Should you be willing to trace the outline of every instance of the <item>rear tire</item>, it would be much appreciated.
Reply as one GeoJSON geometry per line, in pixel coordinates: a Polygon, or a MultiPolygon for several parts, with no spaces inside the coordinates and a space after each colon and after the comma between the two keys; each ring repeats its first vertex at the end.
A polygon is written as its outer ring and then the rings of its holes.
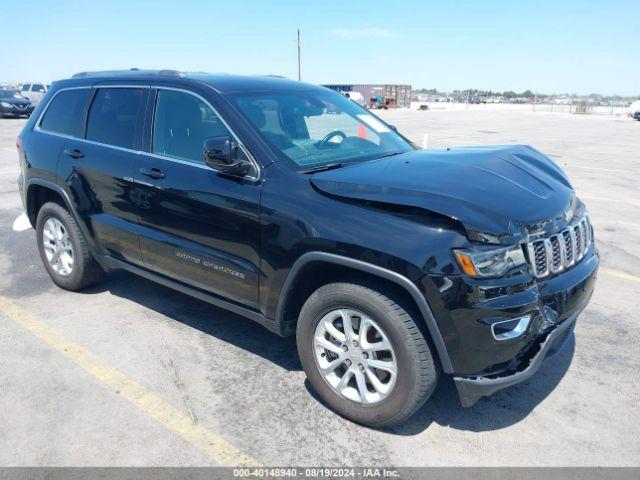
{"type": "Polygon", "coordinates": [[[416,412],[431,395],[438,381],[439,372],[428,344],[413,318],[406,310],[387,295],[362,285],[351,283],[334,283],[323,286],[311,295],[302,308],[298,322],[296,335],[298,352],[305,372],[312,387],[331,408],[341,415],[363,425],[374,427],[385,427],[403,422],[416,412]],[[371,350],[377,345],[390,345],[389,349],[378,348],[371,350]],[[354,326],[350,330],[344,326],[349,322],[354,326]],[[350,375],[348,382],[343,378],[350,375]]]}
{"type": "Polygon", "coordinates": [[[48,202],[43,205],[38,213],[36,225],[36,232],[39,252],[44,265],[53,282],[58,286],[64,289],[74,291],[88,287],[100,281],[104,275],[104,271],[91,255],[89,248],[75,220],[66,209],[56,203],[48,202]]]}

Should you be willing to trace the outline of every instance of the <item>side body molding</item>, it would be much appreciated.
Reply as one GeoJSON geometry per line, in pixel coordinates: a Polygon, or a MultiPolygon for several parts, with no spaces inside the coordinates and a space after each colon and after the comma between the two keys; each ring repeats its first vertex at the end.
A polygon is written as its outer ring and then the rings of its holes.
{"type": "Polygon", "coordinates": [[[310,252],[301,256],[292,267],[284,283],[276,309],[276,321],[280,323],[286,321],[283,317],[287,298],[291,291],[296,278],[305,265],[311,262],[325,262],[332,263],[362,271],[385,279],[394,282],[406,290],[414,300],[423,317],[445,373],[453,373],[453,368],[443,339],[432,312],[426,300],[415,284],[402,275],[387,269],[362,261],[325,252],[310,252]]]}

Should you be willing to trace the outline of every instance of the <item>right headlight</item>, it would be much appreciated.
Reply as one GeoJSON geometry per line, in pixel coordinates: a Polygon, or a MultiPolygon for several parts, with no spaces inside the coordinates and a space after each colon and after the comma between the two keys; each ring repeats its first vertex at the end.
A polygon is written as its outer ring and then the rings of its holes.
{"type": "Polygon", "coordinates": [[[472,249],[458,250],[454,250],[454,255],[463,272],[472,277],[500,277],[513,268],[527,263],[522,247],[518,245],[516,246],[477,250],[472,249]]]}
{"type": "Polygon", "coordinates": [[[0,102],[0,105],[3,107],[7,108],[11,108],[12,106],[13,105],[7,102],[0,102]]]}

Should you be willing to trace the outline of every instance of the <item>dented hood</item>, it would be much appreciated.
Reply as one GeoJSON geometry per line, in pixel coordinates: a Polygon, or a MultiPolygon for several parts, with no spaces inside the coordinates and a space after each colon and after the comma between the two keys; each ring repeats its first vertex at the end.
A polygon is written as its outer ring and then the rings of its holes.
{"type": "Polygon", "coordinates": [[[461,221],[472,239],[499,243],[525,236],[533,230],[546,230],[545,225],[551,222],[561,221],[567,211],[573,207],[573,190],[565,174],[552,160],[529,146],[493,146],[461,148],[446,150],[418,150],[390,157],[314,174],[309,181],[320,191],[340,197],[422,208],[461,221]]]}

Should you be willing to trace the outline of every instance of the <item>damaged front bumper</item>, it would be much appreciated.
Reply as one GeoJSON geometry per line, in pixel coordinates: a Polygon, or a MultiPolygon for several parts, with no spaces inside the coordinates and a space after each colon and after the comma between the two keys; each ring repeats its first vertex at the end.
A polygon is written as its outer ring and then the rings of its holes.
{"type": "Polygon", "coordinates": [[[448,288],[439,285],[430,277],[441,296],[430,299],[433,305],[442,304],[444,308],[436,309],[437,317],[453,367],[452,376],[457,388],[462,406],[470,407],[481,398],[523,381],[534,375],[549,354],[560,349],[571,334],[577,318],[587,305],[594,291],[599,264],[599,256],[593,243],[587,254],[578,264],[560,274],[541,279],[534,279],[526,272],[505,278],[480,281],[462,276],[450,279],[448,288]]]}
{"type": "Polygon", "coordinates": [[[546,358],[562,349],[565,345],[573,332],[577,318],[581,312],[577,312],[554,327],[538,345],[538,351],[529,359],[528,363],[515,372],[506,375],[495,377],[468,377],[454,376],[454,381],[463,407],[471,407],[482,397],[491,395],[497,391],[527,380],[537,372],[546,358]]]}

